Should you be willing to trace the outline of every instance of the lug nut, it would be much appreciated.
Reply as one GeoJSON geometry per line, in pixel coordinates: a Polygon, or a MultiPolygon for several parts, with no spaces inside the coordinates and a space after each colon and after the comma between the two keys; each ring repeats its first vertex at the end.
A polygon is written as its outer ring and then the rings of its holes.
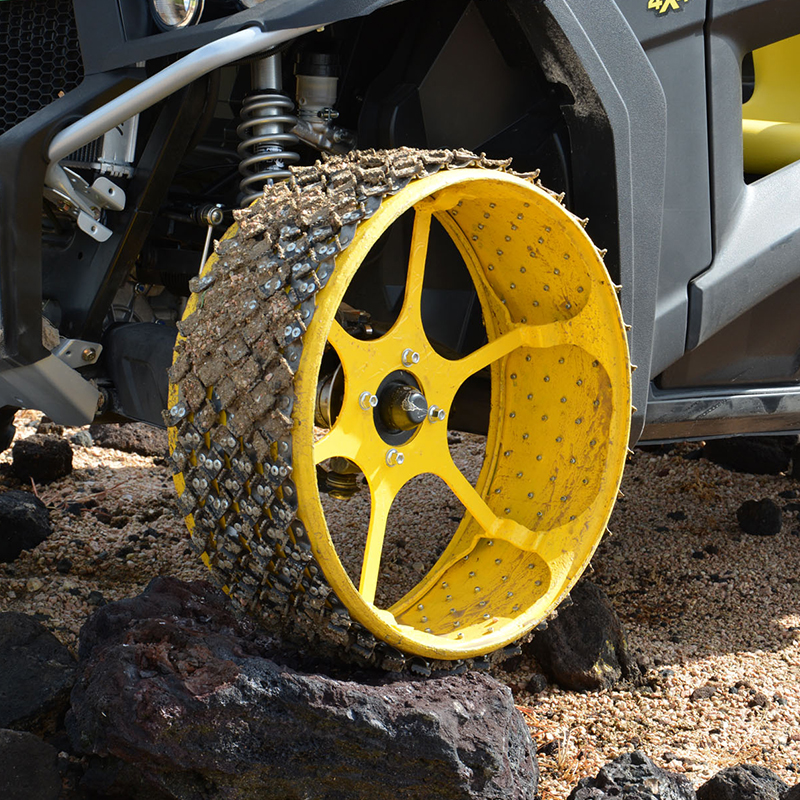
{"type": "Polygon", "coordinates": [[[392,448],[386,452],[386,461],[387,465],[391,467],[395,465],[402,465],[404,462],[404,454],[395,448],[392,448]]]}
{"type": "Polygon", "coordinates": [[[420,355],[416,352],[409,348],[406,348],[401,355],[401,361],[404,366],[410,367],[419,363],[420,359],[420,355]]]}
{"type": "Polygon", "coordinates": [[[359,404],[362,409],[366,411],[376,407],[378,403],[378,399],[377,396],[372,394],[368,391],[363,391],[359,397],[359,404]]]}
{"type": "Polygon", "coordinates": [[[434,405],[429,408],[428,414],[428,418],[429,422],[434,423],[444,421],[446,417],[446,412],[442,409],[434,405]]]}

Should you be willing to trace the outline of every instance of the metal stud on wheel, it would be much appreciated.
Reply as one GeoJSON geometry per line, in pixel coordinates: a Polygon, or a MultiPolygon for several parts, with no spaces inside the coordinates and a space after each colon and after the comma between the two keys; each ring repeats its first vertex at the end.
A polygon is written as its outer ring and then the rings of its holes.
{"type": "Polygon", "coordinates": [[[441,165],[429,153],[358,154],[326,163],[326,179],[314,185],[312,173],[299,170],[294,185],[279,189],[248,214],[198,282],[173,367],[170,420],[178,487],[197,548],[231,594],[275,624],[291,617],[294,629],[372,653],[375,637],[401,652],[430,659],[455,660],[482,656],[518,639],[547,617],[578,579],[602,535],[615,500],[627,448],[630,407],[630,371],[625,334],[613,284],[583,226],[551,193],[524,177],[489,168],[472,154],[445,154],[441,165]],[[437,475],[467,510],[440,559],[405,596],[386,609],[375,602],[391,501],[408,481],[421,474],[437,475]],[[488,343],[459,360],[446,359],[430,343],[422,326],[421,298],[431,220],[439,221],[462,256],[481,304],[488,343]],[[415,215],[402,310],[390,330],[379,338],[355,338],[336,319],[346,292],[379,238],[408,211],[415,215]],[[344,459],[362,472],[370,488],[371,511],[360,577],[351,581],[329,531],[319,494],[317,466],[331,458],[344,459]],[[491,369],[492,407],[483,468],[474,487],[456,467],[447,443],[448,413],[464,380],[487,367],[491,369]],[[320,365],[332,346],[344,375],[340,408],[323,436],[315,441],[320,365]],[[287,224],[254,235],[265,208],[275,216],[294,197],[287,224]],[[406,431],[402,444],[388,445],[378,423],[381,417],[406,431]],[[387,391],[386,377],[400,369],[411,378],[387,391]],[[225,354],[223,369],[207,369],[212,347],[225,354]],[[251,314],[235,310],[253,296],[258,307],[251,314]],[[310,266],[301,281],[291,278],[295,264],[310,266]],[[287,258],[289,234],[301,256],[287,258]],[[383,184],[369,173],[383,164],[383,184]],[[336,187],[351,186],[350,203],[336,187]],[[210,342],[213,330],[222,331],[222,342],[210,342]],[[265,481],[275,467],[287,472],[265,481]]]}

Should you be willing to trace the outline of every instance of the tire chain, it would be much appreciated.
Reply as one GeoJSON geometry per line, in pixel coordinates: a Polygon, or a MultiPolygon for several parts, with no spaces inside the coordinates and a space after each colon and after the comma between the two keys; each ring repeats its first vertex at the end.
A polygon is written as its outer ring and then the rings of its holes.
{"type": "MultiPolygon", "coordinates": [[[[292,177],[268,189],[250,208],[235,213],[239,229],[216,245],[217,261],[189,284],[199,297],[195,311],[178,324],[180,334],[168,380],[178,386],[178,401],[163,415],[168,426],[177,428],[177,441],[171,456],[174,474],[182,474],[186,486],[178,501],[181,512],[194,520],[190,547],[205,559],[215,579],[237,603],[291,642],[311,644],[317,653],[366,666],[419,673],[488,668],[494,662],[520,651],[516,644],[486,656],[460,661],[432,661],[407,655],[382,642],[350,616],[315,562],[306,529],[297,515],[297,494],[292,478],[293,375],[299,365],[304,334],[314,314],[316,293],[326,284],[335,267],[335,256],[351,243],[358,224],[372,216],[386,196],[397,193],[411,181],[447,169],[471,167],[507,171],[510,161],[490,160],[465,150],[424,151],[403,148],[387,151],[366,150],[329,158],[312,166],[291,168],[292,177]]],[[[538,172],[519,176],[534,181],[538,172]]]]}

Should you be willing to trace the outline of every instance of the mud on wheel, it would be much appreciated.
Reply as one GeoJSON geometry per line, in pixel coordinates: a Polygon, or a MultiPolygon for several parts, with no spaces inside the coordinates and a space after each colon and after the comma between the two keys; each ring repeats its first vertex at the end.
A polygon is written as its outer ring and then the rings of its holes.
{"type": "Polygon", "coordinates": [[[625,334],[614,286],[581,223],[531,175],[515,175],[507,165],[460,151],[359,152],[300,169],[241,214],[193,285],[170,375],[170,409],[166,412],[179,499],[195,548],[229,594],[274,630],[345,650],[386,668],[399,668],[408,656],[441,663],[483,657],[517,640],[550,615],[581,574],[602,535],[616,497],[627,446],[630,406],[630,371],[625,334]],[[406,595],[386,608],[375,603],[391,502],[409,480],[422,474],[437,475],[465,507],[465,514],[438,560],[406,595]],[[422,324],[421,299],[430,230],[433,219],[444,228],[463,259],[480,302],[488,342],[462,358],[448,358],[429,342],[422,324]],[[347,326],[342,310],[345,293],[381,236],[407,212],[414,216],[403,305],[390,331],[366,338],[347,326]],[[368,483],[371,509],[360,574],[350,578],[327,524],[319,489],[319,469],[334,458],[368,483]],[[449,416],[457,390],[482,369],[491,371],[491,408],[483,467],[474,486],[458,469],[448,449],[449,416]],[[321,365],[334,354],[340,366],[339,399],[332,404],[330,386],[320,386],[321,365]]]}

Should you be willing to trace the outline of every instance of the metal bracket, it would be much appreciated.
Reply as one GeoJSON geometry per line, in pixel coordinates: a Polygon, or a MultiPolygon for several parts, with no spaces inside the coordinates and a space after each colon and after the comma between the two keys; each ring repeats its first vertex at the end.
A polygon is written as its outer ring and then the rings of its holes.
{"type": "Polygon", "coordinates": [[[57,163],[53,163],[48,168],[45,180],[45,196],[56,203],[63,209],[75,215],[79,228],[97,241],[104,242],[112,235],[112,231],[99,221],[102,209],[120,211],[125,208],[126,196],[123,190],[107,178],[99,177],[90,185],[81,176],[57,163]]]}
{"type": "Polygon", "coordinates": [[[96,342],[74,339],[63,339],[52,351],[52,355],[70,367],[75,368],[86,366],[96,362],[102,352],[103,346],[96,342]]]}

